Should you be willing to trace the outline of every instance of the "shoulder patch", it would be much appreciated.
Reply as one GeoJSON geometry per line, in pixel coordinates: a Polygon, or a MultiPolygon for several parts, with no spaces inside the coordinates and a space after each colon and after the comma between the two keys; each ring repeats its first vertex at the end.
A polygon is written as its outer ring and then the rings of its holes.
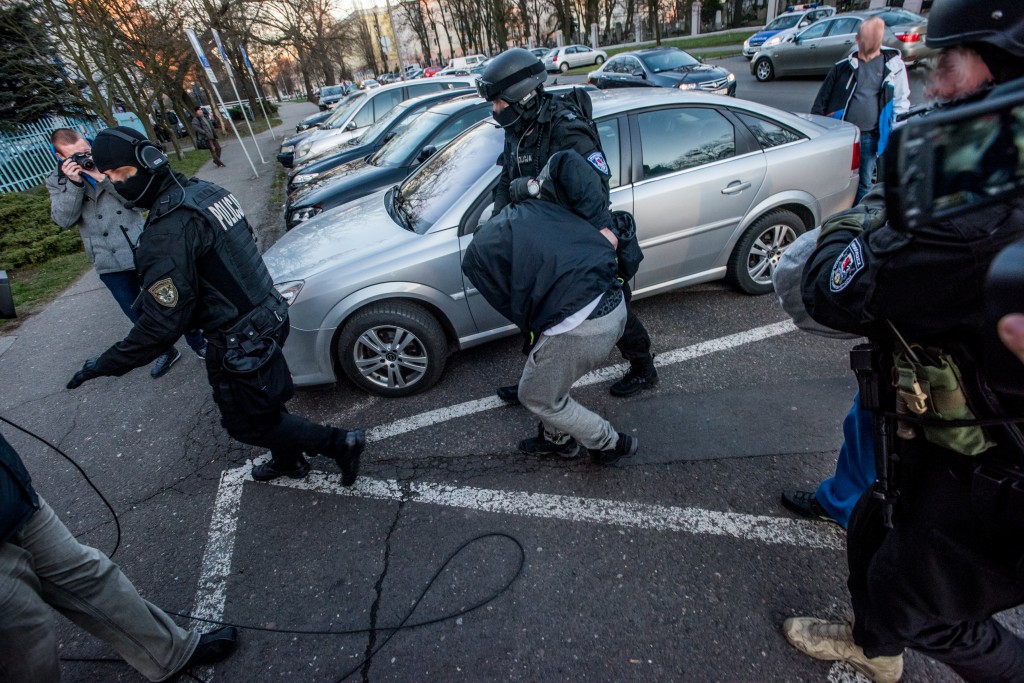
{"type": "Polygon", "coordinates": [[[840,292],[854,280],[856,276],[864,267],[862,248],[859,242],[859,238],[855,238],[839,255],[833,265],[830,280],[830,291],[835,292],[840,292]]]}
{"type": "Polygon", "coordinates": [[[179,299],[179,294],[171,278],[165,278],[156,282],[147,289],[159,305],[169,308],[175,307],[179,299]]]}
{"type": "Polygon", "coordinates": [[[586,157],[587,161],[591,163],[598,171],[605,175],[610,175],[610,172],[608,164],[602,152],[598,151],[594,151],[586,157]]]}

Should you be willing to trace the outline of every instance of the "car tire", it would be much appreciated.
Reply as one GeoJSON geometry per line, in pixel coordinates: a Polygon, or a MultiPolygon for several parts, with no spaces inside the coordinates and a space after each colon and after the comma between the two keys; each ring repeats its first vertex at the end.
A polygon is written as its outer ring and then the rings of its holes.
{"type": "Polygon", "coordinates": [[[448,354],[448,344],[443,328],[431,313],[417,304],[401,301],[389,301],[371,304],[354,314],[344,325],[336,343],[337,359],[346,376],[360,388],[370,393],[386,397],[400,397],[419,393],[432,387],[442,375],[448,354]],[[406,361],[402,363],[402,348],[406,361]]]}
{"type": "Polygon", "coordinates": [[[755,78],[760,82],[767,82],[773,80],[775,76],[774,72],[774,68],[771,62],[766,58],[762,58],[755,63],[754,70],[755,78]]]}
{"type": "Polygon", "coordinates": [[[727,279],[742,292],[753,295],[763,295],[773,291],[772,275],[782,254],[797,237],[806,231],[806,227],[801,219],[791,211],[780,209],[768,213],[760,217],[745,231],[735,247],[727,265],[727,279]]]}
{"type": "Polygon", "coordinates": [[[599,55],[597,56],[596,56],[594,64],[597,66],[599,66],[605,61],[604,57],[603,57],[599,55]]]}
{"type": "Polygon", "coordinates": [[[560,72],[564,74],[565,73],[570,69],[570,67],[567,63],[563,61],[559,66],[559,68],[560,72]]]}

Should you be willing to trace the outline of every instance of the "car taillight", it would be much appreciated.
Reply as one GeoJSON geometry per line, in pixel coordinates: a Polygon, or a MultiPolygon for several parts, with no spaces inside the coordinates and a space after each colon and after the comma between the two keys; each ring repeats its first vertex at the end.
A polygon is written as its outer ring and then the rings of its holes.
{"type": "Polygon", "coordinates": [[[905,33],[897,34],[896,37],[902,42],[916,42],[920,41],[921,37],[919,34],[910,32],[911,33],[905,33]]]}
{"type": "Polygon", "coordinates": [[[859,138],[853,145],[851,164],[851,171],[855,171],[859,169],[860,161],[860,143],[859,138]]]}

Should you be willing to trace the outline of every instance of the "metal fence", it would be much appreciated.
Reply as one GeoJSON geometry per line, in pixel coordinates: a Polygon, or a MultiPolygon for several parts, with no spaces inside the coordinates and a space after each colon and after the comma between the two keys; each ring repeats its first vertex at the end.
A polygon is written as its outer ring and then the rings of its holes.
{"type": "Polygon", "coordinates": [[[38,121],[32,124],[19,125],[13,132],[6,133],[0,132],[0,192],[13,192],[26,190],[40,184],[54,169],[57,163],[50,148],[50,135],[56,128],[73,128],[86,137],[92,138],[106,125],[100,120],[93,120],[72,118],[61,116],[53,116],[38,121]]]}

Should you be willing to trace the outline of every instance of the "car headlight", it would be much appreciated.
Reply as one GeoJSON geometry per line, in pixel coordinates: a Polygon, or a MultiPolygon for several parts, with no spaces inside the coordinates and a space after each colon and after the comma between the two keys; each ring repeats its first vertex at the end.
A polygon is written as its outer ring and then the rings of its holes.
{"type": "Polygon", "coordinates": [[[749,38],[745,40],[743,44],[744,49],[745,49],[749,50],[750,46],[750,38],[748,37],[749,38]]]}
{"type": "Polygon", "coordinates": [[[312,143],[305,143],[297,148],[294,156],[299,157],[305,156],[310,150],[312,146],[312,143]]]}
{"type": "Polygon", "coordinates": [[[288,305],[291,305],[298,296],[304,284],[304,280],[297,280],[280,283],[275,283],[274,287],[283,298],[288,305]]]}
{"type": "Polygon", "coordinates": [[[284,145],[281,149],[281,153],[283,154],[292,153],[294,150],[294,145],[284,145]]]}
{"type": "Polygon", "coordinates": [[[734,74],[735,73],[730,72],[727,76],[727,82],[730,83],[735,82],[736,78],[734,74]]]}
{"type": "Polygon", "coordinates": [[[761,49],[767,49],[778,45],[782,42],[783,38],[777,35],[768,39],[762,44],[761,49]]]}
{"type": "Polygon", "coordinates": [[[293,177],[291,181],[292,185],[302,185],[307,183],[313,180],[318,177],[319,173],[317,171],[312,173],[307,173],[299,174],[293,177]]]}
{"type": "Polygon", "coordinates": [[[307,207],[303,207],[292,212],[291,217],[291,223],[296,224],[307,220],[322,212],[322,208],[318,206],[309,206],[307,207]]]}
{"type": "Polygon", "coordinates": [[[680,83],[677,87],[681,90],[692,90],[696,88],[696,84],[692,83],[680,83]]]}

